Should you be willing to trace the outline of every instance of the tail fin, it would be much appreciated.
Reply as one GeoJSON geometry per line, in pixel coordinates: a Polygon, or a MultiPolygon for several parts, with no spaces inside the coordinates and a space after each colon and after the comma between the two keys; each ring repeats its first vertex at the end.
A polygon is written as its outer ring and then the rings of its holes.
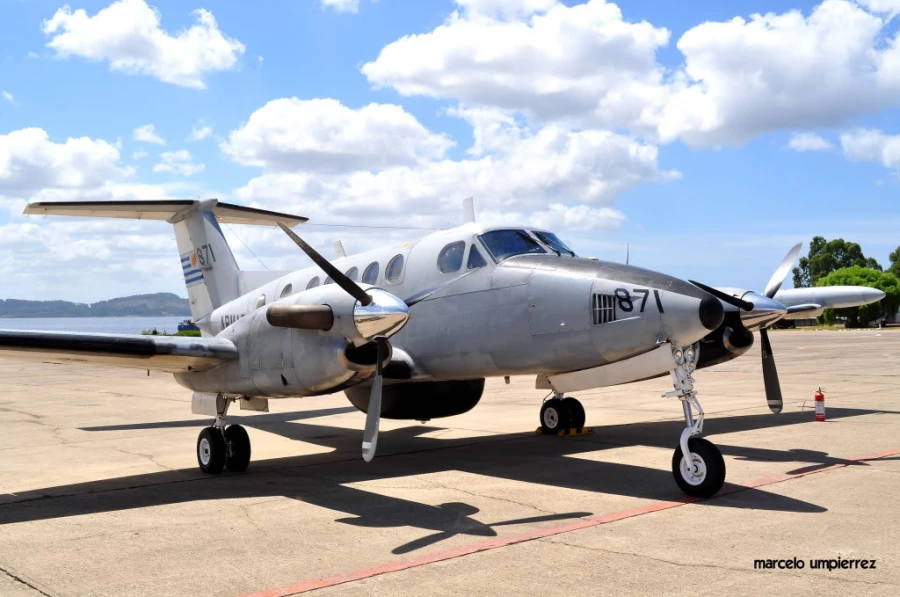
{"type": "Polygon", "coordinates": [[[164,220],[174,225],[184,278],[188,293],[193,320],[198,320],[216,308],[240,296],[240,270],[218,222],[275,226],[279,222],[291,227],[308,219],[302,217],[218,202],[215,198],[206,201],[187,200],[73,202],[36,202],[25,207],[24,214],[59,215],[164,220]]]}

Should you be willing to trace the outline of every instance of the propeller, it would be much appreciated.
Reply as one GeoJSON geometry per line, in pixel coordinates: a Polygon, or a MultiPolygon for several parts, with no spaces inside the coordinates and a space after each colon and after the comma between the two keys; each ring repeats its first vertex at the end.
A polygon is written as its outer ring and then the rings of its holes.
{"type": "Polygon", "coordinates": [[[296,243],[313,262],[317,265],[338,285],[350,295],[359,301],[362,306],[367,306],[371,304],[373,299],[368,293],[352,280],[334,266],[289,228],[280,222],[277,222],[278,226],[296,243]]]}
{"type": "Polygon", "coordinates": [[[690,283],[726,303],[746,311],[752,311],[755,306],[752,302],[746,301],[701,283],[689,279],[690,283]]]}
{"type": "MultiPolygon", "coordinates": [[[[761,353],[764,384],[768,406],[773,413],[780,413],[783,409],[783,398],[776,366],[766,325],[771,325],[772,321],[766,322],[764,318],[758,330],[762,341],[761,353]]],[[[791,248],[770,278],[762,295],[753,294],[758,297],[759,309],[752,317],[761,315],[765,317],[764,311],[786,313],[790,311],[773,298],[781,287],[790,269],[800,252],[803,243],[798,243],[791,248]]],[[[748,312],[752,311],[758,307],[752,302],[736,297],[695,281],[689,280],[689,282],[726,303],[748,312]]]]}
{"type": "Polygon", "coordinates": [[[382,400],[383,372],[383,361],[388,349],[387,344],[387,338],[379,337],[375,339],[377,350],[376,371],[372,385],[368,405],[366,422],[362,444],[362,454],[365,462],[370,462],[375,457],[379,430],[382,400]]]}

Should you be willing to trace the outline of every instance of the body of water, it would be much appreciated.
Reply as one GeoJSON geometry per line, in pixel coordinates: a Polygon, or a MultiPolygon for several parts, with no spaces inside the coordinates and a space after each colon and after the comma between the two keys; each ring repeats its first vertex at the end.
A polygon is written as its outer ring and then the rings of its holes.
{"type": "Polygon", "coordinates": [[[188,317],[166,316],[168,317],[124,317],[52,318],[0,318],[0,329],[89,332],[139,334],[145,330],[155,329],[172,333],[176,332],[179,323],[188,317]]]}

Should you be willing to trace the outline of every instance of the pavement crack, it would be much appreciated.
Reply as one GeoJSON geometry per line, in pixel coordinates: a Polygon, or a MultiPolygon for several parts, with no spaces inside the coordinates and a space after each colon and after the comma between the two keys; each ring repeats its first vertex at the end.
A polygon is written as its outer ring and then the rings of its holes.
{"type": "Polygon", "coordinates": [[[52,597],[54,596],[42,590],[30,582],[6,568],[0,565],[0,572],[17,583],[21,584],[46,597],[52,597]]]}
{"type": "Polygon", "coordinates": [[[120,448],[112,448],[116,451],[127,455],[134,456],[139,456],[145,458],[153,464],[162,469],[168,471],[172,471],[177,470],[163,464],[156,460],[153,455],[144,453],[127,451],[120,448]]]}

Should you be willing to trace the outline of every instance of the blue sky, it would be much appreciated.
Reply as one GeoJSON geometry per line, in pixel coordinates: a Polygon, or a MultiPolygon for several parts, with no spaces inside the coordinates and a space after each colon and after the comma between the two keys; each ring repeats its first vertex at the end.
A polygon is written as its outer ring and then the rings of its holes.
{"type": "MultiPolygon", "coordinates": [[[[359,0],[356,11],[318,0],[201,3],[154,1],[158,23],[142,0],[74,0],[66,13],[60,1],[5,0],[0,5],[0,275],[0,297],[93,300],[142,291],[183,292],[171,232],[162,224],[102,222],[77,229],[72,223],[28,220],[20,215],[24,202],[40,199],[212,196],[311,216],[306,234],[321,248],[340,237],[351,252],[416,235],[414,231],[341,229],[313,224],[447,227],[458,221],[460,200],[474,193],[477,212],[497,221],[521,220],[554,228],[581,253],[622,261],[629,242],[633,263],[714,284],[761,289],[789,246],[817,234],[860,242],[865,253],[887,265],[887,255],[900,244],[900,130],[900,50],[890,46],[897,32],[893,0],[798,2],[631,2],[620,5],[547,0],[359,0]],[[209,9],[211,43],[190,43],[178,35],[199,25],[194,9],[209,9]],[[135,130],[148,124],[164,144],[139,140],[135,130]],[[44,140],[12,134],[30,129],[46,132],[44,140]],[[113,67],[117,60],[131,61],[132,68],[113,67]],[[192,141],[191,131],[211,130],[192,141]],[[541,20],[561,25],[541,30],[541,20]],[[85,140],[77,151],[69,139],[85,140]],[[754,22],[753,13],[772,13],[754,22]]],[[[271,231],[234,230],[272,269],[304,265],[294,249],[271,231]]],[[[238,240],[235,251],[246,268],[258,266],[238,240]]]]}

